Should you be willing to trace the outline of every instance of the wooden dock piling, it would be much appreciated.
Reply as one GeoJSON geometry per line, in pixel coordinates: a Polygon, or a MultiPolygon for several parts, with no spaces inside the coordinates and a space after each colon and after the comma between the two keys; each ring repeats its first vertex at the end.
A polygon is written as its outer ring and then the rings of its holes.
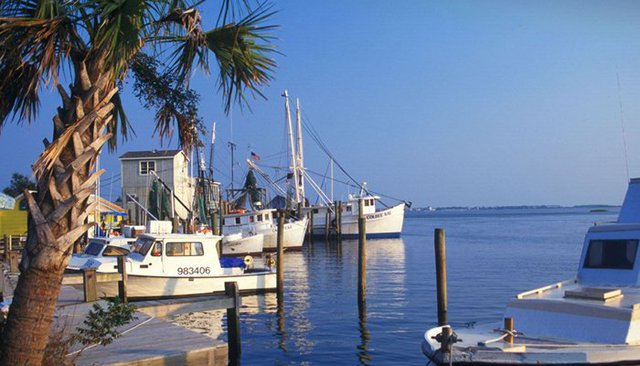
{"type": "Polygon", "coordinates": [[[511,344],[515,343],[514,342],[514,338],[513,334],[514,330],[514,319],[510,317],[506,317],[505,319],[504,317],[504,329],[507,333],[508,332],[505,338],[505,342],[511,344]]]}
{"type": "Polygon", "coordinates": [[[128,303],[127,288],[127,281],[126,260],[126,256],[117,256],[117,268],[118,272],[121,276],[121,278],[118,282],[118,295],[124,304],[128,303]]]}
{"type": "Polygon", "coordinates": [[[328,209],[325,215],[325,240],[329,240],[328,239],[330,235],[331,221],[331,213],[330,209],[328,209]]]}
{"type": "Polygon", "coordinates": [[[227,309],[228,346],[229,348],[228,353],[229,365],[240,365],[241,347],[240,322],[239,318],[240,316],[240,297],[237,282],[225,282],[225,295],[234,299],[234,306],[227,309]]]}
{"type": "Polygon", "coordinates": [[[438,326],[448,325],[447,310],[447,290],[446,267],[445,242],[445,232],[443,228],[436,228],[434,234],[435,257],[436,275],[437,297],[438,326]]]}
{"type": "Polygon", "coordinates": [[[284,210],[278,210],[277,233],[277,290],[278,298],[282,297],[284,286],[284,232],[285,216],[286,214],[284,210]]]}
{"type": "Polygon", "coordinates": [[[98,297],[97,294],[97,283],[96,268],[84,268],[83,271],[83,279],[84,301],[89,302],[96,301],[98,297]]]}
{"type": "Polygon", "coordinates": [[[342,240],[342,202],[338,200],[337,204],[336,217],[336,232],[338,240],[342,240]]]}
{"type": "Polygon", "coordinates": [[[358,236],[358,283],[358,297],[360,301],[364,301],[366,292],[366,221],[364,213],[364,200],[361,198],[358,203],[359,204],[359,208],[358,227],[359,231],[358,236]]]}
{"type": "Polygon", "coordinates": [[[10,273],[15,274],[19,273],[19,258],[20,254],[19,253],[14,251],[10,251],[9,253],[9,257],[10,273]]]}

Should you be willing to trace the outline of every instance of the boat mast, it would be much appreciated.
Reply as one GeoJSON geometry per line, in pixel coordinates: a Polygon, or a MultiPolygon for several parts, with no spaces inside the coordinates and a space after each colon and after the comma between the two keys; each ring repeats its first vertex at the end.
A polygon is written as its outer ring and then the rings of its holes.
{"type": "Polygon", "coordinates": [[[285,99],[285,116],[288,130],[289,144],[290,148],[291,164],[290,170],[292,173],[294,181],[295,193],[295,202],[298,203],[300,202],[299,188],[298,177],[298,172],[296,160],[296,155],[293,134],[291,118],[290,113],[288,90],[284,90],[283,96],[285,99]]]}
{"type": "Polygon", "coordinates": [[[298,98],[296,98],[296,117],[297,127],[297,149],[298,167],[297,165],[298,173],[298,179],[300,194],[301,199],[304,200],[305,194],[305,187],[304,170],[303,163],[304,159],[303,152],[302,129],[301,124],[300,103],[298,98]]]}

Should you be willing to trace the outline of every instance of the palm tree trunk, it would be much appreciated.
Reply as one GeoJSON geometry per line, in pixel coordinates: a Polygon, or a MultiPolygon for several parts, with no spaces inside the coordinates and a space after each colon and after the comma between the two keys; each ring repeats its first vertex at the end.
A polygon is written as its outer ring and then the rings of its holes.
{"type": "Polygon", "coordinates": [[[20,265],[21,272],[5,327],[0,339],[0,365],[41,365],[46,348],[62,277],[75,243],[92,224],[86,223],[88,214],[92,211],[94,206],[88,204],[88,198],[94,190],[95,182],[104,171],[93,172],[95,160],[101,147],[111,136],[105,133],[105,127],[110,120],[113,107],[111,99],[117,90],[108,77],[89,72],[83,60],[76,64],[76,82],[71,88],[71,98],[61,86],[57,86],[64,102],[54,119],[53,141],[34,164],[38,191],[35,198],[25,190],[25,195],[29,209],[29,228],[27,242],[20,265]],[[27,334],[31,335],[28,340],[23,337],[27,334]]]}

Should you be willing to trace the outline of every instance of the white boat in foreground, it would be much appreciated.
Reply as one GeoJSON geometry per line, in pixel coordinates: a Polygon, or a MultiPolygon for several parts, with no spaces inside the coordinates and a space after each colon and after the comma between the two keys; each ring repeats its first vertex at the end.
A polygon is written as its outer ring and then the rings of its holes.
{"type": "Polygon", "coordinates": [[[87,245],[82,253],[72,255],[66,268],[73,271],[81,270],[84,268],[98,268],[102,272],[117,272],[117,267],[113,266],[117,263],[117,257],[129,254],[137,238],[132,238],[117,236],[115,237],[94,237],[90,239],[87,245]]]}
{"type": "MultiPolygon", "coordinates": [[[[142,234],[137,239],[133,251],[126,257],[127,289],[130,298],[153,298],[186,296],[224,293],[224,283],[231,281],[236,282],[241,293],[250,293],[271,291],[276,289],[276,273],[268,268],[256,269],[248,269],[241,258],[220,258],[216,248],[221,236],[185,234],[142,234]]],[[[97,290],[101,296],[118,296],[117,282],[99,282],[97,290]]]]}
{"type": "Polygon", "coordinates": [[[222,244],[222,256],[230,256],[251,255],[260,254],[263,252],[264,238],[264,234],[248,232],[238,232],[236,233],[223,235],[222,244]]]}
{"type": "Polygon", "coordinates": [[[441,345],[436,339],[444,327],[431,328],[425,334],[422,346],[424,354],[432,361],[438,364],[474,365],[482,364],[547,365],[623,365],[640,364],[640,256],[637,251],[640,240],[640,179],[632,179],[616,223],[591,226],[586,235],[576,278],[518,294],[509,303],[504,316],[513,320],[513,331],[502,329],[502,323],[472,328],[454,329],[460,341],[453,344],[451,353],[441,351],[441,345]],[[505,341],[510,334],[515,335],[512,343],[505,341]]]}

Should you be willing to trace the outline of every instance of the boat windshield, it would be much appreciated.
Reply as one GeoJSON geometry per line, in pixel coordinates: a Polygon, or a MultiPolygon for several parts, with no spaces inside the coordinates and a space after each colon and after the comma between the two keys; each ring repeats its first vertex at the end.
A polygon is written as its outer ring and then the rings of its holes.
{"type": "Polygon", "coordinates": [[[105,249],[102,254],[104,257],[115,256],[120,256],[129,254],[129,250],[125,249],[125,248],[109,245],[105,248],[105,249]]]}
{"type": "Polygon", "coordinates": [[[142,256],[146,256],[155,241],[153,239],[147,238],[141,238],[139,237],[136,241],[134,245],[134,248],[133,253],[138,253],[142,255],[142,256]]]}
{"type": "Polygon", "coordinates": [[[635,261],[638,244],[638,240],[590,240],[588,249],[584,264],[584,268],[617,269],[633,269],[635,261]]]}
{"type": "Polygon", "coordinates": [[[93,256],[99,256],[102,251],[105,246],[105,245],[99,242],[95,241],[90,241],[86,248],[85,247],[84,254],[85,254],[93,256]]]}

